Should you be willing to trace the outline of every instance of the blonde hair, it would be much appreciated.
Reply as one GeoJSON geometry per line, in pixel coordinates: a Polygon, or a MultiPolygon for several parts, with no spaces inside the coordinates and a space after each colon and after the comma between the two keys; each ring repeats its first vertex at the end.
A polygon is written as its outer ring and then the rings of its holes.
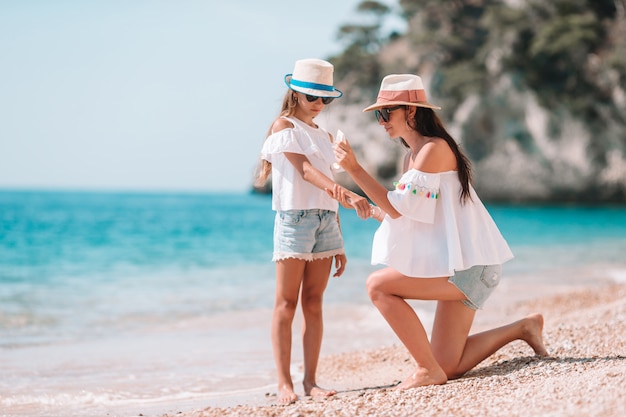
{"type": "MultiPolygon", "coordinates": [[[[281,110],[277,119],[284,116],[289,116],[293,115],[297,106],[297,97],[296,92],[292,90],[288,90],[283,99],[281,110]]],[[[262,158],[255,181],[255,186],[260,187],[264,187],[271,172],[271,163],[262,158]]],[[[265,138],[269,137],[273,133],[272,130],[273,122],[266,134],[265,138]]]]}

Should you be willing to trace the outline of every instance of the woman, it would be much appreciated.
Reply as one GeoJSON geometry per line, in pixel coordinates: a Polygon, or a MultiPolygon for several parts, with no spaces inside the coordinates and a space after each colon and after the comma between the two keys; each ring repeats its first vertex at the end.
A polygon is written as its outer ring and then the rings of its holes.
{"type": "MultiPolygon", "coordinates": [[[[543,316],[535,314],[505,326],[468,336],[475,314],[500,281],[501,265],[514,256],[471,185],[471,167],[468,159],[447,131],[433,109],[440,109],[427,101],[421,78],[410,74],[393,75],[383,79],[376,103],[363,111],[374,111],[379,122],[391,138],[399,138],[408,149],[403,174],[393,191],[388,191],[359,165],[348,142],[340,143],[334,150],[338,162],[375,204],[371,209],[371,216],[382,222],[374,237],[371,263],[388,265],[368,276],[367,287],[370,298],[415,360],[417,369],[396,388],[401,389],[444,383],[462,375],[506,344],[519,339],[526,341],[537,355],[547,355],[542,338],[543,316]],[[405,299],[438,300],[430,344],[420,319],[405,299]]],[[[342,202],[346,193],[336,186],[332,194],[342,202]]]]}
{"type": "MultiPolygon", "coordinates": [[[[276,263],[276,293],[271,333],[278,378],[278,404],[287,405],[297,400],[290,373],[292,330],[292,324],[300,293],[303,313],[304,395],[323,397],[334,395],[336,391],[319,388],[316,382],[316,371],[323,333],[322,300],[334,258],[337,270],[334,276],[338,277],[343,273],[346,263],[338,215],[338,202],[329,196],[325,190],[335,187],[332,169],[334,158],[331,135],[315,123],[314,119],[333,99],[341,96],[342,92],[333,87],[333,65],[317,58],[296,61],[293,73],[285,75],[285,81],[289,89],[284,98],[281,113],[273,123],[262,149],[263,164],[257,183],[263,185],[271,171],[272,178],[272,206],[276,213],[274,232],[274,250],[273,259],[276,263]]],[[[345,206],[355,208],[359,216],[367,218],[370,210],[368,200],[339,187],[345,206]]]]}

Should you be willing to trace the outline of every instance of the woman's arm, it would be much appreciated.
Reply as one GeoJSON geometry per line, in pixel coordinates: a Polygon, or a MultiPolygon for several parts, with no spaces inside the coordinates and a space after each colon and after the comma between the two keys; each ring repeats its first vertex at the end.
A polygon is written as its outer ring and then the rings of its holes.
{"type": "Polygon", "coordinates": [[[384,218],[386,214],[379,206],[371,205],[370,208],[370,217],[381,222],[384,218]]]}
{"type": "Polygon", "coordinates": [[[335,155],[338,162],[367,196],[383,211],[393,218],[397,218],[401,216],[389,202],[387,196],[388,190],[374,179],[370,174],[366,172],[358,162],[351,147],[347,141],[338,144],[335,150],[335,155]]]}

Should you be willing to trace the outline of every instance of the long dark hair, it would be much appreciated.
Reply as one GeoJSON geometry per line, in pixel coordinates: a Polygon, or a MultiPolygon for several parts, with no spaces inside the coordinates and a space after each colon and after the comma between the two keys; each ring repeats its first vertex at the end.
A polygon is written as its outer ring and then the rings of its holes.
{"type": "MultiPolygon", "coordinates": [[[[410,127],[425,137],[439,137],[446,141],[456,157],[458,174],[462,189],[460,195],[461,202],[465,202],[471,198],[470,191],[470,185],[472,182],[472,174],[471,163],[467,157],[456,142],[444,127],[443,123],[435,112],[431,108],[416,107],[415,115],[413,120],[407,120],[410,127]]],[[[401,138],[402,144],[408,148],[408,144],[401,138]]]]}

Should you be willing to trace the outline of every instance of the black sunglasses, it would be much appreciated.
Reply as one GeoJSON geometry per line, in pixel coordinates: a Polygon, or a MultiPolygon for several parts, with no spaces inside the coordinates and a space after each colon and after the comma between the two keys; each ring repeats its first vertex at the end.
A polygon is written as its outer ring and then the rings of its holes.
{"type": "Polygon", "coordinates": [[[307,95],[305,95],[308,102],[314,102],[318,99],[321,99],[324,105],[325,104],[326,105],[332,102],[335,99],[332,97],[321,97],[305,94],[307,95]]]}
{"type": "Polygon", "coordinates": [[[389,122],[390,113],[393,111],[403,107],[405,107],[401,105],[393,107],[378,109],[374,111],[377,121],[380,122],[381,118],[385,123],[389,122]]]}

